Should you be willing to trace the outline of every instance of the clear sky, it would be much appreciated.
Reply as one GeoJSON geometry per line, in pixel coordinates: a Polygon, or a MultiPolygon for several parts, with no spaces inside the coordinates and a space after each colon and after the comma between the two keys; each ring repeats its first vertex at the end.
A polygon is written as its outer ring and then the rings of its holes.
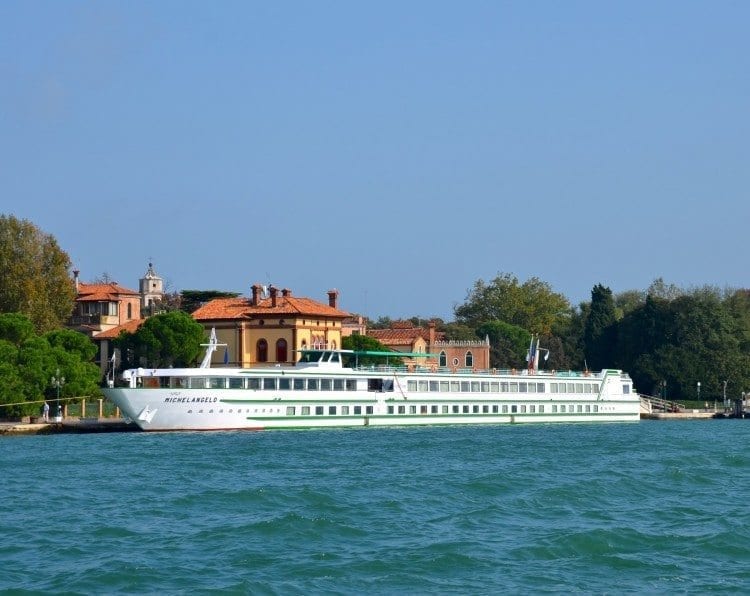
{"type": "Polygon", "coordinates": [[[4,0],[0,5],[0,212],[29,220],[56,237],[86,281],[106,274],[134,290],[150,259],[171,290],[215,289],[248,293],[252,283],[273,284],[325,302],[327,289],[338,288],[341,308],[373,317],[439,316],[448,320],[474,282],[507,271],[523,281],[535,275],[577,305],[600,282],[616,292],[647,288],[657,276],[679,286],[747,287],[750,202],[750,1],[627,1],[307,2],[65,1],[4,0]]]}

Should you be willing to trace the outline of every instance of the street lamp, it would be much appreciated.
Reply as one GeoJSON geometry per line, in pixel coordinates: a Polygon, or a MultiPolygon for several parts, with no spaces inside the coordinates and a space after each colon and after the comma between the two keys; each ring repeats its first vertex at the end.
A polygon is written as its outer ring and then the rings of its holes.
{"type": "Polygon", "coordinates": [[[56,389],[57,405],[56,418],[55,422],[62,422],[62,415],[60,401],[60,392],[61,388],[65,383],[65,378],[61,376],[59,368],[56,368],[56,374],[51,379],[51,386],[56,389]]]}
{"type": "Polygon", "coordinates": [[[727,387],[727,380],[723,380],[723,392],[724,408],[727,409],[728,407],[727,397],[726,393],[727,387]]]}
{"type": "Polygon", "coordinates": [[[697,397],[698,403],[700,400],[700,390],[701,384],[699,380],[697,383],[697,397]]]}

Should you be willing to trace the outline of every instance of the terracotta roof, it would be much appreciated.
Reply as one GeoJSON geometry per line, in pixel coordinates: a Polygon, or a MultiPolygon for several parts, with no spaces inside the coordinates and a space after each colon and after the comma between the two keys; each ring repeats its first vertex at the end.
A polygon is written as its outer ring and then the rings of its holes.
{"type": "Polygon", "coordinates": [[[123,287],[115,282],[104,284],[93,284],[79,283],[78,288],[76,301],[116,301],[124,296],[140,296],[138,292],[123,287]]]}
{"type": "Polygon", "coordinates": [[[308,298],[288,296],[276,296],[276,306],[272,306],[272,298],[259,299],[257,306],[253,306],[250,299],[245,297],[231,298],[218,298],[211,301],[194,311],[192,315],[196,321],[228,319],[241,319],[260,315],[265,316],[279,316],[283,315],[312,317],[316,316],[343,319],[349,316],[349,313],[308,298]]]}
{"type": "MultiPolygon", "coordinates": [[[[429,330],[420,327],[402,328],[397,328],[388,329],[371,329],[367,331],[367,335],[376,339],[386,345],[408,345],[414,342],[418,338],[422,337],[425,341],[429,341],[429,330]]],[[[441,341],[444,337],[444,332],[435,332],[435,341],[441,341]]]]}
{"type": "Polygon", "coordinates": [[[112,339],[117,338],[122,331],[126,331],[133,334],[145,321],[145,319],[135,319],[137,320],[132,320],[125,323],[104,331],[103,331],[92,338],[96,340],[101,339],[112,339]]]}

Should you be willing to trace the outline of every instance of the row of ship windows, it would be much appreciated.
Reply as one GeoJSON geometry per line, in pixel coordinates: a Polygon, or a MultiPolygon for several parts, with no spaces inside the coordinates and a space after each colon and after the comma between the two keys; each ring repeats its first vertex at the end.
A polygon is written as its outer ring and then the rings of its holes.
{"type": "MultiPolygon", "coordinates": [[[[533,414],[546,412],[544,404],[498,405],[457,405],[408,405],[388,405],[387,414],[411,414],[415,415],[440,414],[505,414],[528,413],[533,414]]],[[[363,415],[363,406],[331,406],[324,406],[286,406],[286,416],[293,416],[298,414],[304,416],[313,415],[320,416],[327,415],[334,416],[363,415]]],[[[554,413],[599,413],[598,404],[551,404],[549,412],[554,413]]],[[[280,413],[280,408],[255,408],[253,413],[280,413]]],[[[373,406],[364,406],[364,415],[373,415],[373,406]]],[[[242,409],[238,408],[236,413],[242,413],[242,409]]],[[[229,409],[227,413],[233,413],[233,409],[229,409]]],[[[244,413],[250,413],[250,409],[246,409],[244,413]]],[[[212,408],[208,413],[215,413],[212,408]]],[[[187,411],[192,414],[192,409],[187,411]]],[[[202,409],[197,413],[203,413],[202,409]]],[[[219,412],[224,413],[222,408],[219,412]]]]}
{"type": "MultiPolygon", "coordinates": [[[[223,388],[258,390],[357,391],[357,379],[295,378],[284,377],[248,378],[201,377],[143,377],[142,382],[144,387],[161,388],[223,389],[223,388]]],[[[407,388],[408,392],[434,392],[447,393],[451,392],[494,393],[546,393],[546,384],[541,382],[472,381],[464,380],[407,380],[407,388]]],[[[598,394],[600,387],[598,383],[588,382],[552,382],[549,388],[551,393],[588,394],[598,394]]],[[[395,387],[391,379],[368,379],[368,391],[393,391],[395,387]]]]}
{"type": "MultiPolygon", "coordinates": [[[[473,381],[443,380],[408,380],[407,389],[411,392],[456,392],[525,393],[546,393],[546,383],[538,382],[473,381]]],[[[560,393],[595,394],[599,392],[599,383],[587,383],[577,382],[573,383],[553,382],[550,386],[550,393],[560,393]]]]}

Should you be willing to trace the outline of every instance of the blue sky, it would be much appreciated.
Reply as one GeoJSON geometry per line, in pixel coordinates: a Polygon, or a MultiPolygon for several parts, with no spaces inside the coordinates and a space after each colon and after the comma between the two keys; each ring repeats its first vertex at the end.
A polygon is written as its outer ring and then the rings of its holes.
{"type": "Polygon", "coordinates": [[[327,289],[338,288],[341,308],[371,316],[438,316],[448,319],[474,282],[507,271],[523,281],[535,275],[577,305],[600,282],[616,292],[647,288],[657,276],[680,286],[747,287],[750,160],[750,2],[644,2],[198,2],[50,2],[4,0],[0,10],[0,212],[28,219],[56,237],[87,281],[105,273],[134,289],[150,258],[171,289],[217,289],[247,293],[252,283],[272,283],[325,302],[327,289]]]}

